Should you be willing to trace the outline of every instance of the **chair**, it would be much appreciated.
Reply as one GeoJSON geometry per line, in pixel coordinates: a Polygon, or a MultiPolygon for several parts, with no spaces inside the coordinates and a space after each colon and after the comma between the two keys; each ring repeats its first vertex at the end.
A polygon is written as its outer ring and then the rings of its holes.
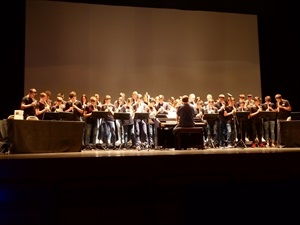
{"type": "Polygon", "coordinates": [[[9,115],[7,119],[14,119],[14,115],[9,115]]]}
{"type": "Polygon", "coordinates": [[[204,149],[203,132],[203,128],[201,127],[177,127],[177,128],[173,130],[176,137],[176,147],[177,149],[181,149],[182,148],[181,143],[182,145],[181,137],[182,139],[181,134],[190,134],[195,133],[196,135],[196,141],[198,149],[204,149]]]}
{"type": "Polygon", "coordinates": [[[28,120],[39,120],[39,118],[35,116],[29,116],[25,119],[28,120]]]}

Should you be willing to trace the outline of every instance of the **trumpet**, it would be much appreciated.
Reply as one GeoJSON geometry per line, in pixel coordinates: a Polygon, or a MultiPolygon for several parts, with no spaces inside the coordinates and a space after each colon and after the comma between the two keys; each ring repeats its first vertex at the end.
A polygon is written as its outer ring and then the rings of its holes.
{"type": "Polygon", "coordinates": [[[47,102],[46,100],[44,103],[46,111],[50,111],[50,106],[47,102]]]}

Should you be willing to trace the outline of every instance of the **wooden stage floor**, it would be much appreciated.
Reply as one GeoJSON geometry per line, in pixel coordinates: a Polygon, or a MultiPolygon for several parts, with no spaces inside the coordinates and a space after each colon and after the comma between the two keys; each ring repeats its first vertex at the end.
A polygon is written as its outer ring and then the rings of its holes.
{"type": "Polygon", "coordinates": [[[195,149],[191,148],[186,150],[164,149],[145,149],[141,150],[133,149],[120,149],[112,150],[114,149],[102,150],[95,149],[89,150],[83,150],[80,152],[51,153],[44,153],[12,154],[0,154],[0,160],[3,159],[42,158],[73,158],[80,157],[78,158],[91,157],[117,157],[140,156],[152,156],[175,155],[192,155],[215,154],[233,154],[270,153],[277,153],[300,152],[300,148],[296,147],[291,148],[267,147],[261,147],[253,148],[249,147],[245,148],[241,148],[206,148],[202,150],[195,149]]]}
{"type": "Polygon", "coordinates": [[[216,224],[221,223],[240,224],[273,223],[292,224],[298,221],[300,196],[300,148],[229,148],[231,149],[179,150],[93,150],[73,153],[21,154],[0,155],[0,224],[25,224],[36,225],[47,224],[82,225],[110,224],[151,225],[168,224],[172,225],[193,224],[216,224]]]}

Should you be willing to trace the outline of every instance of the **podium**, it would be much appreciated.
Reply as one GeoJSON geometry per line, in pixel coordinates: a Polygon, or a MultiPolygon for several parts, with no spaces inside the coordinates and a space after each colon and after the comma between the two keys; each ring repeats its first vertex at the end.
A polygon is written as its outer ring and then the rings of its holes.
{"type": "MultiPolygon", "coordinates": [[[[218,115],[218,113],[214,113],[210,114],[209,113],[205,113],[203,119],[206,120],[209,125],[210,126],[212,122],[216,122],[214,121],[218,120],[219,113],[218,115]]],[[[214,149],[215,147],[215,145],[213,140],[211,136],[212,136],[212,133],[208,139],[208,145],[210,144],[214,149]]]]}
{"type": "Polygon", "coordinates": [[[238,140],[237,146],[241,145],[242,147],[247,148],[247,147],[244,141],[243,140],[243,121],[246,121],[248,119],[250,112],[248,111],[237,111],[236,113],[236,117],[238,122],[239,128],[239,132],[241,136],[239,142],[238,140]]]}
{"type": "MultiPolygon", "coordinates": [[[[129,120],[130,118],[130,113],[120,112],[118,113],[114,113],[114,119],[122,120],[121,121],[123,124],[124,122],[124,120],[129,120]]],[[[120,138],[121,142],[119,146],[119,150],[123,145],[122,137],[123,133],[123,126],[122,124],[120,128],[121,132],[121,136],[120,138]]]]}

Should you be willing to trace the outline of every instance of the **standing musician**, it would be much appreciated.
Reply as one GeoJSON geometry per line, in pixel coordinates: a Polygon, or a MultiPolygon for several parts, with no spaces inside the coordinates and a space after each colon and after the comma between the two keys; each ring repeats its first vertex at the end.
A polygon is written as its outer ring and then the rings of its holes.
{"type": "MultiPolygon", "coordinates": [[[[144,119],[135,118],[134,121],[134,127],[136,144],[137,149],[139,150],[143,147],[148,145],[148,136],[147,127],[148,121],[147,121],[144,119]]],[[[135,117],[135,113],[145,113],[149,112],[149,108],[148,105],[143,102],[143,95],[139,94],[136,100],[136,103],[133,104],[133,109],[134,115],[135,117]]]]}
{"type": "MultiPolygon", "coordinates": [[[[115,122],[118,136],[116,142],[117,146],[118,145],[122,143],[124,143],[124,139],[123,135],[121,122],[120,119],[116,119],[115,122]]],[[[115,112],[120,112],[120,110],[125,103],[125,99],[124,101],[123,96],[120,95],[116,101],[114,102],[115,110],[116,108],[115,112]]]]}
{"type": "Polygon", "coordinates": [[[150,147],[153,148],[154,148],[154,140],[155,128],[154,123],[156,116],[157,112],[155,107],[156,101],[154,98],[150,98],[149,101],[148,105],[149,107],[149,123],[148,128],[149,126],[149,139],[150,147]]]}
{"type": "Polygon", "coordinates": [[[235,115],[236,109],[234,105],[235,103],[234,98],[231,96],[229,96],[228,100],[228,104],[229,105],[225,106],[224,115],[226,123],[226,128],[227,132],[226,137],[226,143],[229,148],[234,146],[236,137],[236,119],[235,115]]]}
{"type": "Polygon", "coordinates": [[[51,111],[54,112],[63,112],[65,107],[65,106],[63,102],[63,98],[61,97],[57,97],[55,103],[54,101],[52,108],[51,106],[51,111]]]}
{"type": "Polygon", "coordinates": [[[130,114],[129,119],[130,120],[124,120],[122,124],[120,125],[123,127],[123,131],[124,141],[123,143],[125,148],[135,147],[136,142],[135,140],[133,118],[133,110],[132,106],[133,100],[131,97],[129,97],[119,111],[119,112],[128,113],[130,114]],[[131,139],[131,145],[133,146],[129,146],[129,142],[131,139]]]}
{"type": "MultiPolygon", "coordinates": [[[[245,101],[245,107],[249,108],[248,109],[249,112],[251,108],[253,105],[254,107],[254,101],[253,96],[252,94],[248,94],[247,97],[247,99],[245,101]]],[[[246,139],[251,140],[253,139],[252,135],[251,122],[249,119],[248,122],[249,123],[246,127],[249,129],[246,132],[246,139]]]]}
{"type": "Polygon", "coordinates": [[[37,103],[35,97],[37,93],[36,89],[35,88],[31,88],[26,96],[23,97],[21,103],[21,107],[20,105],[21,110],[24,110],[24,119],[25,119],[29,116],[35,116],[35,107],[37,103]]]}
{"type": "MultiPolygon", "coordinates": [[[[239,119],[237,125],[237,136],[238,140],[242,140],[245,144],[246,139],[245,141],[246,136],[246,132],[248,129],[249,124],[249,120],[248,118],[246,119],[239,119]]],[[[240,100],[239,105],[236,109],[237,112],[246,112],[250,110],[246,107],[245,106],[245,101],[240,100]]]]}
{"type": "MultiPolygon", "coordinates": [[[[207,123],[207,140],[212,140],[216,146],[218,143],[218,129],[217,131],[218,123],[218,118],[216,119],[211,119],[206,121],[207,123]]],[[[210,99],[208,99],[207,104],[204,110],[204,114],[218,114],[218,108],[214,106],[215,102],[212,98],[210,99]]],[[[212,144],[207,142],[209,144],[207,145],[212,144]]],[[[214,146],[210,146],[208,147],[212,147],[214,146]]]]}
{"type": "Polygon", "coordinates": [[[168,114],[169,108],[170,110],[169,103],[165,101],[164,100],[164,95],[159,95],[158,97],[158,101],[155,106],[157,113],[158,114],[168,114]]]}
{"type": "Polygon", "coordinates": [[[114,104],[111,103],[111,96],[107,94],[104,100],[104,103],[101,108],[101,112],[102,111],[108,112],[108,116],[105,118],[103,118],[102,123],[104,130],[104,142],[107,148],[112,147],[114,149],[116,149],[116,135],[115,131],[116,131],[115,125],[115,121],[114,116],[115,108],[114,104]],[[110,141],[111,146],[109,144],[110,141]]]}
{"type": "Polygon", "coordinates": [[[51,111],[51,109],[47,102],[47,96],[45,92],[41,92],[39,96],[39,100],[37,104],[36,103],[35,114],[39,119],[40,120],[44,119],[43,118],[44,113],[47,112],[51,111]]]}
{"type": "Polygon", "coordinates": [[[97,137],[97,119],[92,117],[92,112],[96,111],[100,111],[100,106],[97,106],[97,101],[95,96],[91,96],[89,104],[86,104],[83,111],[83,115],[85,123],[84,136],[84,142],[85,150],[90,150],[94,148],[95,148],[97,137]]]}
{"type": "MultiPolygon", "coordinates": [[[[267,147],[275,147],[275,125],[276,119],[264,118],[263,119],[264,137],[267,143],[267,147]]],[[[269,96],[265,96],[265,102],[261,105],[262,109],[262,111],[266,111],[275,112],[277,109],[276,104],[271,102],[271,97],[269,96]]]]}
{"type": "Polygon", "coordinates": [[[263,126],[261,117],[260,116],[259,112],[262,111],[261,104],[260,106],[261,101],[259,97],[255,97],[254,100],[254,104],[250,109],[250,114],[249,114],[251,126],[252,136],[252,140],[251,138],[252,144],[252,148],[255,148],[257,145],[258,144],[259,147],[265,147],[262,141],[262,126],[263,126]],[[258,143],[257,144],[256,142],[256,138],[258,139],[258,143]]]}
{"type": "Polygon", "coordinates": [[[279,148],[282,144],[281,142],[280,131],[280,120],[288,120],[289,116],[290,118],[292,108],[288,100],[282,98],[281,94],[277,94],[275,95],[277,110],[278,114],[277,115],[277,144],[279,148]]]}
{"type": "Polygon", "coordinates": [[[215,104],[215,105],[218,109],[219,117],[217,131],[218,129],[218,144],[220,147],[225,145],[225,136],[227,131],[226,130],[226,121],[224,116],[225,106],[226,108],[225,96],[224,94],[220,94],[216,103],[215,104]]]}
{"type": "Polygon", "coordinates": [[[69,94],[69,100],[66,102],[65,107],[65,112],[72,112],[73,114],[73,120],[76,121],[81,121],[83,112],[82,105],[81,101],[77,100],[77,95],[75,91],[71,91],[69,94]]]}

